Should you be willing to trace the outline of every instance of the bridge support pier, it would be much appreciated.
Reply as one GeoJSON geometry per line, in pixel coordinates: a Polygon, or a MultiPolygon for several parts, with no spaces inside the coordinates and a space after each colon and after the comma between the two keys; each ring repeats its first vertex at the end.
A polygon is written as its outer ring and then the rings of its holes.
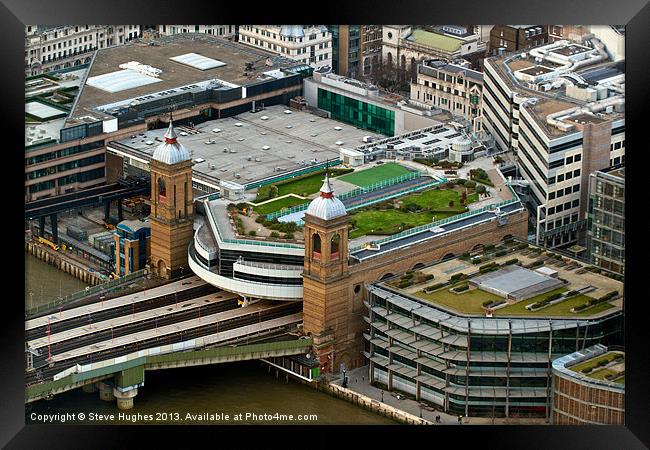
{"type": "Polygon", "coordinates": [[[119,199],[117,201],[118,218],[118,222],[120,222],[123,220],[123,216],[122,201],[123,200],[119,199]]]}
{"type": "Polygon", "coordinates": [[[120,410],[125,410],[132,409],[134,405],[134,397],[137,395],[138,391],[137,387],[135,387],[125,391],[118,387],[114,387],[112,392],[114,396],[117,400],[117,405],[120,410]]]}
{"type": "Polygon", "coordinates": [[[39,218],[39,231],[38,235],[41,237],[44,237],[45,229],[45,216],[43,216],[39,218]]]}
{"type": "Polygon", "coordinates": [[[115,397],[113,393],[113,387],[110,385],[104,382],[100,382],[98,383],[99,395],[100,399],[104,401],[112,401],[116,398],[115,397]]]}
{"type": "Polygon", "coordinates": [[[98,387],[97,387],[96,383],[90,383],[92,384],[87,384],[82,386],[82,391],[85,393],[93,393],[98,391],[98,387]]]}

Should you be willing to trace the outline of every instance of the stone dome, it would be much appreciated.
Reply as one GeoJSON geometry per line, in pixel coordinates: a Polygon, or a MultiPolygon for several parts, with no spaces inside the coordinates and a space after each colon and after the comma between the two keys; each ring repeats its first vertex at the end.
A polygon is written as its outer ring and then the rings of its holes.
{"type": "Polygon", "coordinates": [[[309,205],[306,214],[319,218],[323,220],[328,220],[347,215],[347,212],[345,206],[338,198],[334,197],[333,191],[330,184],[327,173],[320,191],[320,195],[313,200],[309,205]]]}
{"type": "Polygon", "coordinates": [[[172,121],[170,119],[169,127],[164,135],[164,142],[157,147],[153,154],[153,159],[171,165],[191,159],[191,156],[185,147],[177,141],[177,136],[175,130],[174,130],[172,121]]]}

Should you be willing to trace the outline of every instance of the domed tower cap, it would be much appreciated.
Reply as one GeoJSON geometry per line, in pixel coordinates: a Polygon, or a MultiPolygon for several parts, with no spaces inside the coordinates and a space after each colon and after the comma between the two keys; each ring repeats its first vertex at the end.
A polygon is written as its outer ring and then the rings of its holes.
{"type": "Polygon", "coordinates": [[[191,156],[189,152],[181,143],[177,141],[177,135],[174,129],[171,117],[170,120],[169,126],[164,136],[164,140],[153,153],[153,159],[168,164],[176,164],[184,161],[191,160],[191,156]]]}

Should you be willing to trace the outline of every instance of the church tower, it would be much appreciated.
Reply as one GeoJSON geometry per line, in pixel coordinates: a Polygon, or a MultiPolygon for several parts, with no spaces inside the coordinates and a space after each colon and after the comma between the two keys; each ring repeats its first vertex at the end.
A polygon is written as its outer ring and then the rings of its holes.
{"type": "Polygon", "coordinates": [[[326,372],[338,372],[343,362],[343,367],[350,367],[352,355],[337,354],[338,343],[349,341],[348,324],[349,320],[348,305],[349,274],[348,267],[348,215],[342,202],[334,196],[327,173],[319,196],[311,202],[304,216],[304,233],[305,251],[303,281],[304,294],[303,311],[304,331],[311,334],[314,339],[314,348],[316,356],[320,359],[322,370],[326,372]]]}
{"type": "Polygon", "coordinates": [[[151,214],[150,218],[151,234],[151,267],[155,274],[168,279],[181,273],[181,268],[185,268],[185,273],[189,273],[187,258],[189,244],[193,237],[193,221],[194,217],[192,189],[192,163],[190,154],[177,140],[177,136],[170,118],[169,127],[164,136],[164,142],[156,149],[150,162],[151,184],[151,214]]]}

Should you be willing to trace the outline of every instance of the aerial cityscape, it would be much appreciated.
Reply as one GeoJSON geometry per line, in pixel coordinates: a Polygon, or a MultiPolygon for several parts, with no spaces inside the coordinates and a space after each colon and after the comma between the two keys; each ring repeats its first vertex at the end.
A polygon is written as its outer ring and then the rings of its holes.
{"type": "Polygon", "coordinates": [[[27,25],[25,29],[25,413],[26,423],[137,424],[200,424],[623,425],[625,421],[624,275],[625,271],[625,26],[601,25],[27,25]]]}

